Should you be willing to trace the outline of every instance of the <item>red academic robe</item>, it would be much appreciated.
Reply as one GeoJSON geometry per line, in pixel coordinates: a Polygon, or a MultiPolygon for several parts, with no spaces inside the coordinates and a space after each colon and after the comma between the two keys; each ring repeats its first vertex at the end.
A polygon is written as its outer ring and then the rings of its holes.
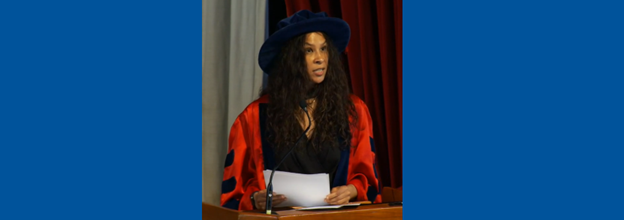
{"type": "MultiPolygon", "coordinates": [[[[231,128],[229,139],[228,153],[226,159],[222,185],[221,206],[238,210],[252,210],[253,206],[250,199],[252,193],[266,188],[263,170],[272,169],[275,164],[274,153],[266,139],[262,134],[264,133],[266,116],[265,112],[268,101],[268,96],[263,96],[249,105],[237,118],[231,128]]],[[[381,190],[375,167],[375,151],[373,139],[372,120],[366,104],[355,95],[351,95],[358,117],[358,124],[351,127],[352,137],[351,143],[352,147],[341,151],[340,161],[331,187],[353,184],[357,190],[358,195],[355,201],[370,201],[374,203],[381,203],[381,190]]]]}

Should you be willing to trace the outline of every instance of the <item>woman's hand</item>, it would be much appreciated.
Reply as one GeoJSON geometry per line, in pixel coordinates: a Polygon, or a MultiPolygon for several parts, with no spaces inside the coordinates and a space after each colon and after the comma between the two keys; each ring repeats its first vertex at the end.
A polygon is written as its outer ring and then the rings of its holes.
{"type": "MultiPolygon", "coordinates": [[[[266,189],[254,193],[256,194],[254,196],[256,210],[257,209],[260,210],[265,210],[266,206],[266,189]]],[[[287,199],[284,195],[277,194],[276,192],[273,192],[272,205],[273,206],[275,206],[283,202],[287,199]]]]}
{"type": "Polygon", "coordinates": [[[354,185],[350,184],[348,185],[335,187],[332,189],[330,194],[326,196],[325,200],[328,204],[335,205],[339,205],[348,203],[351,199],[357,198],[357,190],[354,185]]]}

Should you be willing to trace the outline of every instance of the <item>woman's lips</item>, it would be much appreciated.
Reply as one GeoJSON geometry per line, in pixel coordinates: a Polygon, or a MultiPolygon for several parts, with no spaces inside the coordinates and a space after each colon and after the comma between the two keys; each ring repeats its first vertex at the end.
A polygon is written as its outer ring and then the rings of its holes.
{"type": "Polygon", "coordinates": [[[317,76],[322,76],[324,73],[325,68],[321,68],[313,70],[313,73],[317,76]]]}

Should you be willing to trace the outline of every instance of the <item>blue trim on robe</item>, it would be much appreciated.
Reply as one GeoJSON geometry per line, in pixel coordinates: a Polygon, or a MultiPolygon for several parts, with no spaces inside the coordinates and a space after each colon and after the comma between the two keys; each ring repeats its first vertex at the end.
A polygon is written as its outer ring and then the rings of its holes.
{"type": "Polygon", "coordinates": [[[377,197],[379,194],[374,186],[370,185],[367,190],[367,192],[366,194],[369,201],[374,202],[377,197]]]}
{"type": "Polygon", "coordinates": [[[369,137],[370,142],[371,150],[373,153],[377,153],[376,152],[374,141],[372,137],[369,137]]]}
{"type": "MultiPolygon", "coordinates": [[[[340,160],[335,172],[335,174],[331,188],[337,187],[338,186],[342,186],[347,184],[348,173],[350,153],[350,148],[346,148],[341,150],[340,160]]],[[[338,143],[343,143],[344,139],[341,137],[338,138],[338,143]]]]}
{"type": "Polygon", "coordinates": [[[235,199],[230,199],[232,200],[228,200],[222,207],[231,209],[236,210],[238,210],[240,203],[240,201],[235,199]]]}
{"type": "MultiPolygon", "coordinates": [[[[375,154],[376,157],[376,153],[375,146],[373,138],[370,138],[370,143],[372,152],[375,154]]],[[[376,161],[374,161],[373,166],[374,166],[374,170],[375,178],[379,180],[378,173],[377,175],[377,170],[376,161]]],[[[381,186],[381,184],[378,185],[381,186]]]]}
{"type": "MultiPolygon", "coordinates": [[[[381,180],[378,176],[377,172],[377,168],[376,161],[374,161],[373,165],[375,177],[378,181],[378,185],[380,189],[381,187],[382,189],[381,180]]],[[[374,140],[371,136],[370,138],[370,143],[372,152],[375,154],[375,159],[376,157],[376,151],[375,147],[374,140]]],[[[376,198],[376,196],[372,196],[372,200],[370,195],[374,195],[371,193],[367,192],[367,196],[369,200],[369,201],[373,202],[376,198]]],[[[377,191],[375,188],[374,190],[378,196],[379,195],[381,194],[381,191],[377,192],[377,191]]]]}
{"type": "Polygon", "coordinates": [[[222,182],[222,188],[221,186],[222,191],[221,193],[223,194],[231,192],[236,188],[237,181],[235,177],[232,177],[222,182]]]}
{"type": "Polygon", "coordinates": [[[235,157],[234,153],[234,149],[233,148],[230,152],[230,153],[227,154],[224,167],[228,167],[233,164],[234,159],[235,157]]]}

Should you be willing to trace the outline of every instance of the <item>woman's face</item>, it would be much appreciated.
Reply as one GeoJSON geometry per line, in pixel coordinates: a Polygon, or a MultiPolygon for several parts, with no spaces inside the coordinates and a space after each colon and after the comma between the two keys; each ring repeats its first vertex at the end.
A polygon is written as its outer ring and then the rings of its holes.
{"type": "Polygon", "coordinates": [[[326,40],[323,35],[319,32],[314,32],[306,35],[304,50],[309,78],[315,83],[321,83],[324,79],[327,72],[328,53],[326,40]]]}

